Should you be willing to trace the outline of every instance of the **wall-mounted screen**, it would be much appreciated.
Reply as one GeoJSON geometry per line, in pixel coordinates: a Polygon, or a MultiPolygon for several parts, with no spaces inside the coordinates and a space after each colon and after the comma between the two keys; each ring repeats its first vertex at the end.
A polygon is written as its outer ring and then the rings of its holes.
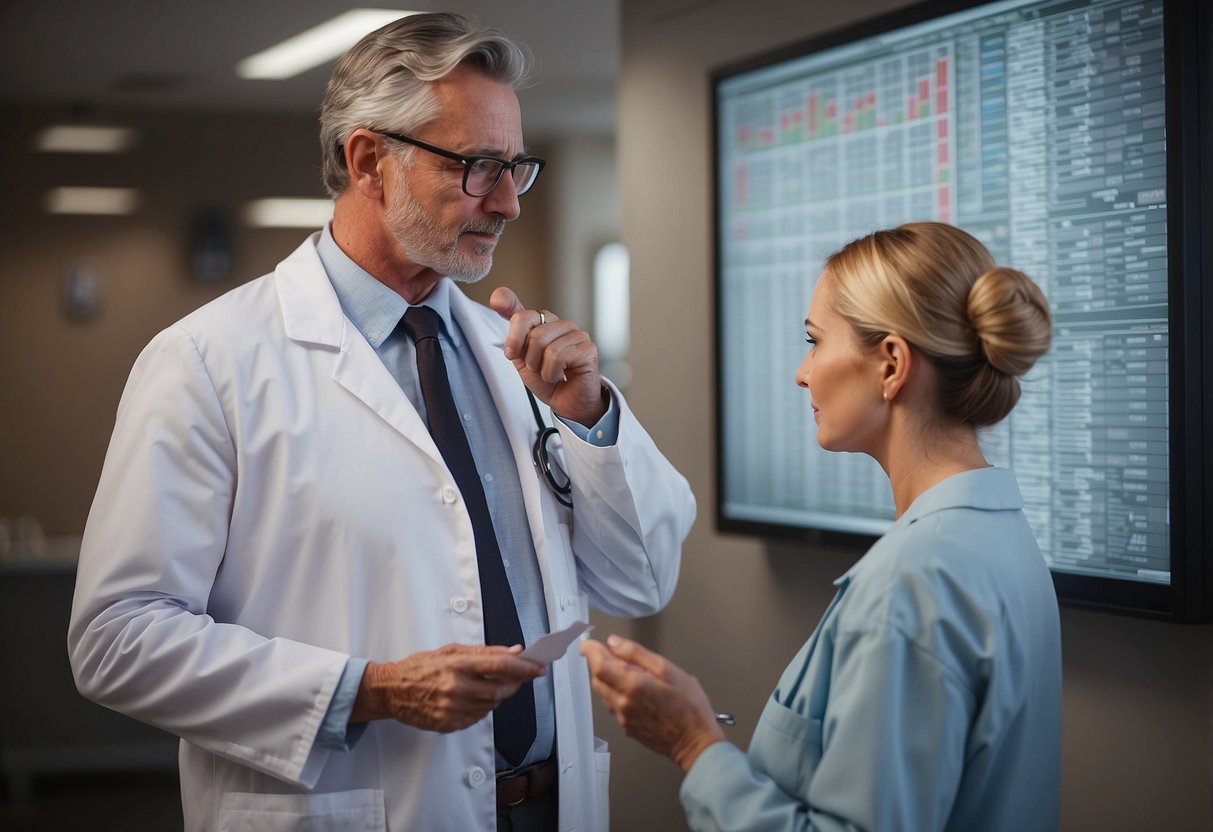
{"type": "Polygon", "coordinates": [[[824,452],[816,445],[808,395],[792,381],[804,352],[803,319],[822,262],[843,244],[873,230],[915,220],[938,220],[961,226],[985,243],[996,259],[1032,275],[1049,297],[1056,325],[1053,349],[1024,381],[1021,401],[1007,420],[982,434],[987,459],[1016,473],[1026,512],[1064,600],[1187,620],[1208,616],[1207,495],[1201,474],[1208,382],[1201,318],[1211,306],[1201,294],[1200,95],[1209,89],[1195,65],[1200,37],[1194,4],[1156,0],[1006,0],[979,5],[927,4],[721,71],[713,77],[716,149],[718,526],[729,531],[870,539],[887,529],[893,517],[891,491],[882,470],[867,456],[824,452]]]}

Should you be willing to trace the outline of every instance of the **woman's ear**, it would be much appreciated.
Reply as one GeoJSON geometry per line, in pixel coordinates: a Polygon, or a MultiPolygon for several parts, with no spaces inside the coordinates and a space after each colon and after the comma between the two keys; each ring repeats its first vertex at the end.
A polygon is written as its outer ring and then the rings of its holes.
{"type": "Polygon", "coordinates": [[[882,398],[887,401],[892,401],[901,393],[914,368],[915,358],[909,345],[903,337],[895,333],[890,333],[877,346],[880,365],[882,398]]]}
{"type": "Polygon", "coordinates": [[[359,128],[353,132],[343,147],[345,161],[352,185],[366,198],[378,201],[383,195],[383,186],[380,167],[386,157],[386,153],[378,136],[365,128],[359,128]]]}

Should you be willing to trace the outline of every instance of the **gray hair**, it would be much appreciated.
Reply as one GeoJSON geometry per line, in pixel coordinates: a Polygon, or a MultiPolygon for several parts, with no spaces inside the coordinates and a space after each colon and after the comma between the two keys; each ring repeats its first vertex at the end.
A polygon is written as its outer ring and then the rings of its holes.
{"type": "Polygon", "coordinates": [[[422,13],[398,19],[365,36],[341,57],[327,86],[320,114],[320,141],[322,149],[322,179],[327,192],[335,199],[346,189],[350,180],[342,149],[351,132],[359,128],[411,133],[439,116],[439,106],[430,84],[467,63],[493,80],[516,89],[525,83],[531,71],[531,59],[525,47],[496,30],[475,26],[465,18],[451,13],[422,13]]]}

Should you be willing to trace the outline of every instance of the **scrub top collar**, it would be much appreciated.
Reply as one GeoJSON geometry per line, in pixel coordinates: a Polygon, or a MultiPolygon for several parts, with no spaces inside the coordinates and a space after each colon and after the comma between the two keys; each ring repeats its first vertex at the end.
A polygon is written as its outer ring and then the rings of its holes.
{"type": "MultiPolygon", "coordinates": [[[[990,466],[951,475],[920,494],[902,516],[893,523],[886,535],[908,526],[933,513],[955,508],[966,508],[989,511],[1017,511],[1023,509],[1023,499],[1013,472],[1006,469],[990,466]]],[[[862,562],[862,558],[833,583],[841,589],[849,582],[862,562]]]]}

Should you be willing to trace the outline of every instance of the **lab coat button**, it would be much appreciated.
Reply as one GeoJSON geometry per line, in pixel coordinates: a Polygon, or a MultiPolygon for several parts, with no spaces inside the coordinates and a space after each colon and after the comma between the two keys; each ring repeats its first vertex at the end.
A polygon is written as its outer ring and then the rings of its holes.
{"type": "Polygon", "coordinates": [[[457,493],[454,487],[448,485],[443,487],[442,492],[442,498],[444,503],[451,504],[455,502],[457,497],[457,493]]]}
{"type": "Polygon", "coordinates": [[[463,597],[453,597],[450,601],[450,607],[452,611],[458,614],[462,614],[465,613],[468,607],[468,600],[463,597]]]}
{"type": "Polygon", "coordinates": [[[484,769],[478,766],[473,766],[467,770],[466,775],[468,786],[474,789],[479,788],[485,784],[487,778],[484,769]]]}

